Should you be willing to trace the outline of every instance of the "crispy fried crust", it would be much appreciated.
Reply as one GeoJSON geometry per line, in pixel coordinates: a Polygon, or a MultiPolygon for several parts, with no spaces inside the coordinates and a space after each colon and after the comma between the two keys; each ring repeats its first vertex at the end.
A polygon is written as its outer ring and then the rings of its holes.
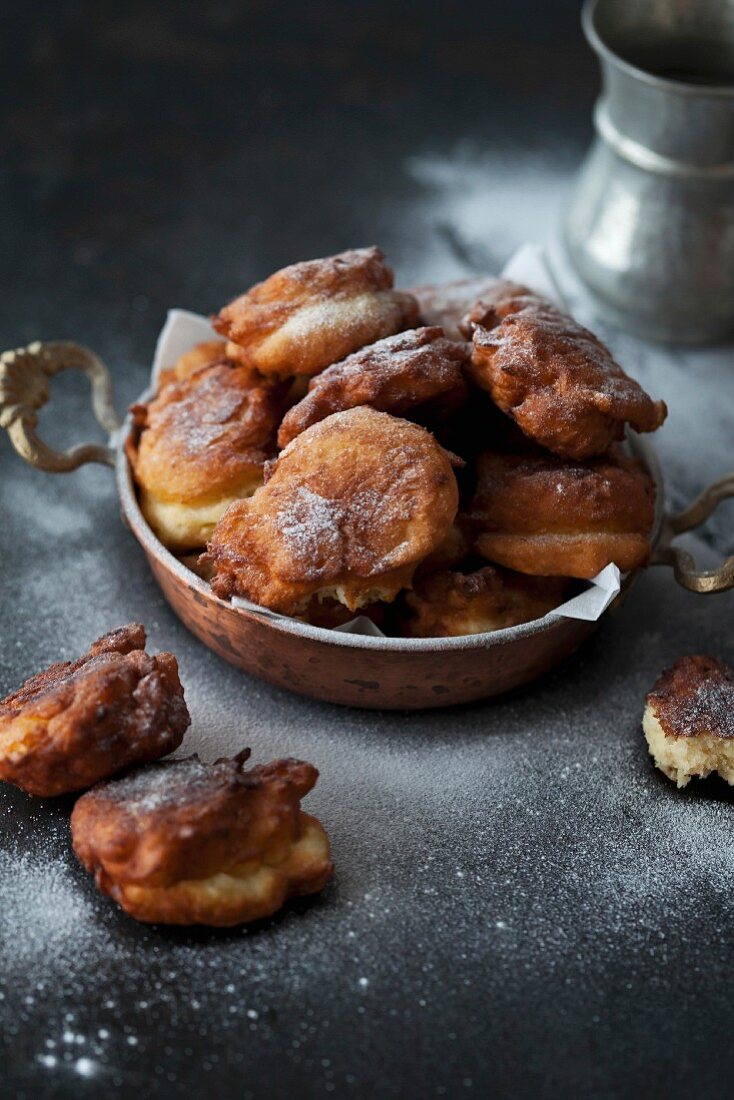
{"type": "Polygon", "coordinates": [[[437,325],[444,328],[446,337],[456,340],[471,339],[472,329],[467,332],[460,327],[471,307],[475,307],[478,301],[491,300],[498,290],[505,294],[511,284],[492,276],[475,276],[439,284],[429,284],[411,288],[411,293],[417,300],[423,322],[427,325],[437,325]]]}
{"type": "Polygon", "coordinates": [[[411,592],[406,593],[405,601],[409,614],[404,624],[404,632],[410,637],[446,637],[494,631],[541,618],[562,602],[568,581],[560,577],[530,577],[494,566],[487,566],[470,573],[442,571],[417,579],[411,592]]]}
{"type": "MultiPolygon", "coordinates": [[[[626,423],[639,432],[655,431],[663,422],[667,413],[664,402],[654,402],[637,383],[628,377],[598,338],[547,302],[533,295],[509,295],[487,308],[481,316],[494,328],[474,321],[470,374],[477,385],[487,390],[501,410],[512,416],[527,436],[560,456],[583,459],[604,453],[615,440],[623,439],[626,423]]],[[[480,316],[481,305],[470,316],[480,316]]]]}
{"type": "Polygon", "coordinates": [[[447,339],[440,327],[424,327],[390,336],[355,353],[319,374],[310,382],[308,395],[286,414],[278,433],[278,444],[282,448],[308,427],[334,413],[363,405],[402,416],[415,412],[425,421],[444,419],[463,405],[468,393],[461,368],[468,362],[468,345],[447,339]]]}
{"type": "Polygon", "coordinates": [[[648,695],[643,720],[643,728],[655,765],[682,788],[695,776],[702,778],[716,771],[729,783],[734,783],[734,669],[722,661],[706,655],[683,656],[670,668],[664,671],[648,695]]]}
{"type": "Polygon", "coordinates": [[[145,653],[145,630],[140,624],[130,624],[99,638],[78,661],[55,664],[28,680],[23,686],[0,702],[0,778],[34,795],[49,796],[80,790],[130,765],[156,760],[179,747],[190,721],[174,655],[164,652],[151,656],[145,653]]]}
{"type": "Polygon", "coordinates": [[[614,450],[607,456],[581,464],[538,451],[517,454],[487,452],[478,458],[478,486],[470,513],[477,532],[475,549],[489,560],[524,573],[591,579],[606,565],[613,561],[624,573],[645,563],[649,555],[649,540],[654,518],[655,487],[642,465],[614,450]]]}
{"type": "Polygon", "coordinates": [[[666,736],[692,738],[704,733],[720,739],[734,739],[734,669],[724,662],[707,655],[692,655],[679,658],[672,667],[665,670],[647,696],[647,704],[653,708],[666,736]]]}
{"type": "Polygon", "coordinates": [[[158,378],[158,388],[160,389],[174,381],[184,381],[203,367],[208,366],[226,359],[226,342],[222,340],[211,340],[196,344],[179,358],[172,367],[160,371],[158,378]]]}
{"type": "Polygon", "coordinates": [[[375,247],[348,251],[331,257],[294,264],[277,272],[222,309],[212,322],[216,330],[230,341],[227,351],[229,355],[265,373],[285,378],[300,374],[313,375],[369,343],[418,324],[418,307],[411,295],[393,290],[393,275],[380,250],[375,247]]]}
{"type": "Polygon", "coordinates": [[[211,585],[218,596],[240,595],[286,614],[299,613],[314,593],[335,597],[352,610],[376,600],[390,601],[410,581],[418,563],[443,542],[458,510],[458,489],[449,457],[425,429],[365,406],[329,416],[297,437],[279,456],[265,485],[248,500],[233,504],[219,523],[208,546],[208,556],[217,571],[211,585]]]}
{"type": "Polygon", "coordinates": [[[249,749],[235,757],[204,765],[196,756],[141,769],[120,780],[98,786],[78,800],[71,818],[73,849],[102,892],[109,894],[135,919],[151,922],[229,926],[265,917],[275,912],[290,897],[319,891],[333,874],[327,835],[317,820],[300,811],[300,800],[313,788],[319,772],[309,763],[288,759],[244,770],[249,749]]]}
{"type": "Polygon", "coordinates": [[[128,440],[127,450],[141,494],[141,507],[154,532],[169,548],[181,551],[202,547],[230,502],[252,493],[262,481],[263,464],[275,450],[275,432],[285,404],[285,386],[252,385],[252,371],[224,362],[201,367],[184,380],[167,385],[150,403],[132,407],[135,429],[128,440]]]}

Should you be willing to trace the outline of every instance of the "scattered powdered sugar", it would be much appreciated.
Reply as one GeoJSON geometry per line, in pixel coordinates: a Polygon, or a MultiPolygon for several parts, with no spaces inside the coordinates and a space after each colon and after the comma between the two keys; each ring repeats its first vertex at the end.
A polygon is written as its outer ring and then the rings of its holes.
{"type": "Polygon", "coordinates": [[[148,928],[133,922],[97,891],[70,852],[64,809],[4,792],[7,822],[32,848],[23,854],[6,838],[0,868],[0,995],[12,1055],[4,1067],[11,1081],[36,1066],[38,1090],[89,1075],[103,1083],[132,1080],[140,1063],[151,1072],[150,1095],[184,1087],[191,1065],[181,1052],[190,1045],[210,1062],[213,1083],[238,1063],[323,1074],[323,1082],[374,1082],[372,1045],[354,1042],[354,1031],[379,1032],[381,1065],[390,1073],[403,1063],[405,1029],[441,1035],[440,1052],[427,1054],[437,1082],[449,1089],[459,1073],[481,1081],[483,1053],[456,1042],[468,1020],[486,1021],[487,1005],[524,1040],[534,1005],[551,990],[562,1024],[583,1027],[580,1005],[604,1011],[604,990],[618,980],[643,990],[651,983],[680,983],[681,967],[705,969],[707,954],[730,927],[734,881],[730,801],[716,784],[678,793],[649,763],[639,724],[645,692],[683,637],[693,649],[728,637],[728,615],[675,590],[659,572],[645,578],[619,620],[576,661],[522,693],[464,709],[395,715],[337,709],[275,690],[225,665],[203,646],[181,646],[182,671],[193,722],[182,751],[212,760],[252,744],[255,762],[291,755],[314,761],[322,775],[303,807],[323,821],[332,842],[337,878],[319,897],[295,902],[267,923],[226,932],[148,928]]]}
{"type": "Polygon", "coordinates": [[[69,869],[68,861],[61,859],[51,850],[42,848],[27,853],[0,849],[0,971],[5,975],[22,973],[28,977],[59,975],[66,967],[73,967],[81,954],[114,949],[103,928],[98,927],[93,903],[69,869]]]}

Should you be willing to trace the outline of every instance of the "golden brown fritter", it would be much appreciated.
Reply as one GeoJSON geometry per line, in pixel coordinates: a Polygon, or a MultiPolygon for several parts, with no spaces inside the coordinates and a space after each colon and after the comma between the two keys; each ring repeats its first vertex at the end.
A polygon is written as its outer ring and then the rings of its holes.
{"type": "Polygon", "coordinates": [[[490,299],[499,291],[506,293],[507,288],[513,285],[494,276],[475,276],[438,284],[431,284],[410,288],[410,292],[418,302],[421,318],[426,325],[437,325],[443,327],[448,338],[456,340],[471,339],[472,328],[467,333],[459,327],[469,311],[479,300],[486,301],[490,299]]]}
{"type": "Polygon", "coordinates": [[[178,747],[190,722],[175,658],[171,653],[145,654],[145,629],[139,624],[131,624],[101,637],[76,661],[56,664],[29,679],[23,686],[0,702],[0,778],[34,795],[51,796],[82,789],[129,766],[159,759],[178,747]]]}
{"type": "Polygon", "coordinates": [[[226,342],[222,340],[211,340],[196,344],[179,358],[172,367],[160,371],[158,378],[158,386],[159,390],[174,381],[183,381],[203,367],[226,360],[226,342]]]}
{"type": "Polygon", "coordinates": [[[313,375],[369,343],[418,324],[418,308],[413,296],[393,290],[393,274],[379,249],[373,247],[345,252],[331,257],[294,264],[277,272],[223,308],[212,321],[215,329],[230,341],[226,354],[260,371],[286,378],[295,375],[313,375]]]}
{"type": "Polygon", "coordinates": [[[528,576],[498,567],[486,566],[474,572],[464,573],[446,570],[416,579],[412,591],[406,593],[405,598],[408,614],[404,623],[404,632],[410,637],[448,637],[494,631],[541,618],[562,603],[568,583],[565,578],[528,576]]]}
{"type": "Polygon", "coordinates": [[[734,784],[734,669],[722,661],[706,655],[683,656],[670,668],[665,670],[648,695],[643,720],[643,728],[650,752],[657,767],[681,789],[694,777],[704,778],[715,771],[730,784],[734,784]]]}
{"type": "Polygon", "coordinates": [[[513,417],[526,435],[560,456],[583,459],[604,453],[615,440],[623,439],[626,423],[639,432],[655,431],[663,422],[667,412],[664,402],[654,402],[636,382],[628,377],[603,344],[590,332],[538,296],[509,296],[487,310],[484,317],[490,322],[498,321],[492,329],[474,322],[472,359],[469,373],[477,385],[487,390],[499,408],[513,417]]]}
{"type": "Polygon", "coordinates": [[[418,563],[444,541],[457,511],[458,491],[449,456],[425,429],[390,415],[363,406],[327,417],[298,436],[280,455],[263,487],[248,500],[233,504],[218,524],[207,550],[216,572],[211,586],[219,597],[237,595],[286,614],[300,613],[314,594],[334,597],[353,610],[376,600],[391,601],[400,589],[409,584],[418,563]]]}
{"type": "Polygon", "coordinates": [[[516,454],[487,452],[478,458],[478,484],[470,515],[478,532],[474,548],[489,560],[524,573],[590,579],[612,561],[624,572],[645,564],[649,555],[649,541],[654,519],[655,486],[641,464],[613,450],[609,455],[584,463],[561,459],[541,450],[516,454]]]}
{"type": "Polygon", "coordinates": [[[390,336],[356,352],[343,361],[333,365],[311,380],[308,394],[286,414],[278,432],[278,444],[282,448],[308,427],[334,413],[363,405],[402,416],[414,413],[423,423],[444,419],[463,405],[468,393],[462,370],[468,361],[468,349],[466,344],[448,340],[440,327],[424,327],[390,336]]]}
{"type": "Polygon", "coordinates": [[[133,406],[134,430],[126,447],[140,491],[141,509],[155,533],[170,550],[183,551],[203,547],[216,524],[231,502],[252,493],[262,482],[264,463],[275,451],[275,432],[284,407],[285,386],[251,386],[251,372],[224,361],[200,368],[186,379],[167,385],[149,404],[133,406]]]}
{"type": "Polygon", "coordinates": [[[122,779],[97,786],[77,801],[71,820],[73,848],[84,867],[94,875],[97,887],[137,920],[183,925],[198,924],[230,926],[270,916],[291,897],[318,892],[333,874],[328,840],[320,822],[300,810],[300,800],[313,788],[319,772],[310,764],[288,758],[245,770],[249,749],[234,757],[206,765],[195,756],[138,770],[122,779]]]}

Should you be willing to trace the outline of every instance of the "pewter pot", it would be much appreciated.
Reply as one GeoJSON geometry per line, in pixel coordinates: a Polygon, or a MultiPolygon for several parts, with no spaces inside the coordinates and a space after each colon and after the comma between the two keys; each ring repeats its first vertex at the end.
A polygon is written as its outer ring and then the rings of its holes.
{"type": "Polygon", "coordinates": [[[584,281],[622,325],[653,339],[695,343],[721,340],[734,335],[734,0],[586,0],[581,18],[587,39],[600,58],[604,88],[593,113],[597,137],[585,161],[565,223],[565,237],[571,260],[584,281]]]}

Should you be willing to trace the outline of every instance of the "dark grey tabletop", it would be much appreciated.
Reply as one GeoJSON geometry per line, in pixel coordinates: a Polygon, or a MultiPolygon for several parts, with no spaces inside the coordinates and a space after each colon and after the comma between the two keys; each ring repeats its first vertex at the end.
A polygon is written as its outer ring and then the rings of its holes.
{"type": "MultiPolygon", "coordinates": [[[[730,1016],[734,806],[728,787],[714,779],[679,792],[651,768],[639,726],[644,694],[663,667],[684,652],[709,651],[731,660],[733,595],[702,599],[678,590],[665,570],[650,571],[627,604],[573,661],[527,690],[485,705],[414,715],[339,710],[280,692],[227,667],[185,631],[161,597],[134,539],[121,527],[111,473],[99,467],[56,478],[27,469],[0,437],[0,695],[52,660],[75,656],[99,633],[134,618],[146,622],[152,644],[177,653],[194,722],[184,745],[209,759],[250,744],[258,761],[289,753],[316,762],[322,778],[305,806],[329,828],[338,873],[324,894],[254,928],[224,933],[169,931],[138,926],[98,894],[69,851],[69,800],[39,802],[7,787],[0,794],[0,1091],[9,1097],[218,1095],[261,1100],[285,1097],[723,1097],[731,1094],[730,1016]]],[[[675,506],[734,465],[731,419],[734,383],[730,352],[650,348],[603,324],[576,288],[555,245],[559,216],[586,141],[597,75],[579,34],[574,0],[463,3],[263,4],[216,0],[205,5],[67,2],[9,3],[4,4],[0,330],[4,348],[38,337],[78,339],[111,364],[120,409],[144,388],[155,338],[169,305],[208,311],[283,263],[373,242],[384,247],[404,283],[497,269],[524,239],[547,241],[570,299],[606,335],[625,364],[670,404],[671,416],[657,443],[675,506]]],[[[41,418],[49,440],[66,443],[96,436],[83,382],[65,376],[54,389],[55,413],[41,418]]],[[[732,552],[725,510],[708,531],[700,552],[732,552]]]]}

